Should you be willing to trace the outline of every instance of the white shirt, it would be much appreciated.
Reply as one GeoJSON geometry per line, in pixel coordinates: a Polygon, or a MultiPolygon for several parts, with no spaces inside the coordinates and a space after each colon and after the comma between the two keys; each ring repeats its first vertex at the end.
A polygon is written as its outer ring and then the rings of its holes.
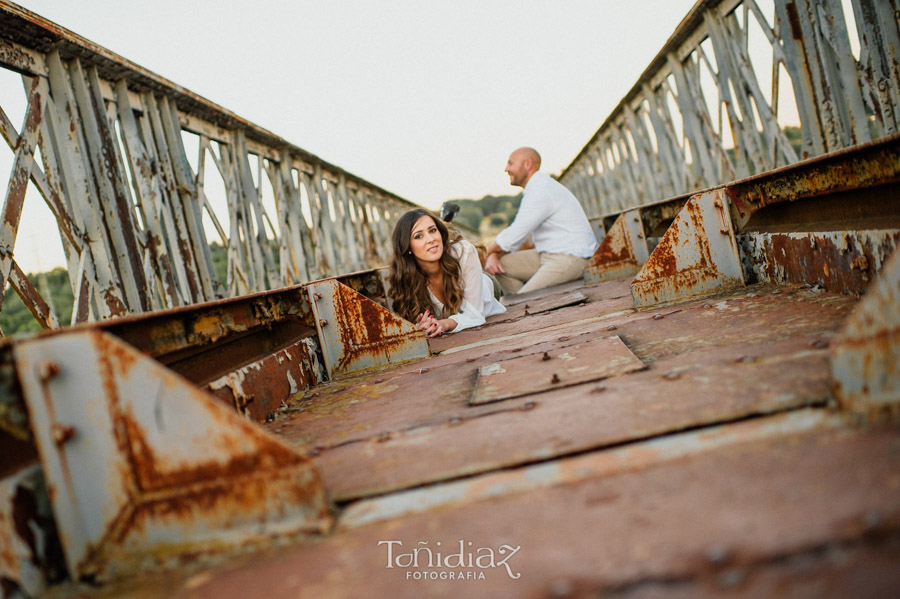
{"type": "MultiPolygon", "coordinates": [[[[506,308],[494,298],[492,281],[483,271],[474,245],[465,239],[451,244],[450,252],[460,263],[461,282],[463,287],[463,299],[460,305],[458,314],[447,316],[458,324],[452,332],[483,325],[487,316],[506,312],[506,308]]],[[[435,314],[443,314],[444,306],[430,290],[429,291],[435,314]]]]}
{"type": "Polygon", "coordinates": [[[510,226],[499,233],[495,241],[503,251],[510,252],[518,249],[530,234],[537,252],[567,254],[583,258],[590,258],[598,246],[597,240],[581,205],[572,193],[564,186],[543,172],[537,171],[531,177],[525,187],[522,199],[516,216],[510,226]]]}

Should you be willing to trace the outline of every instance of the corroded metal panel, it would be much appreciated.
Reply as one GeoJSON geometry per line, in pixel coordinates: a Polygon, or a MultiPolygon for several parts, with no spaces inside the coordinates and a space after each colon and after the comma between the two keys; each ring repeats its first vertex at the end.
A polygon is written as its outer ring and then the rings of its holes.
{"type": "Polygon", "coordinates": [[[61,580],[66,573],[53,522],[49,500],[39,465],[35,464],[0,480],[0,579],[3,583],[0,592],[4,597],[14,597],[10,589],[16,588],[27,597],[36,597],[46,590],[47,585],[61,580]]]}
{"type": "MultiPolygon", "coordinates": [[[[428,360],[317,387],[293,403],[269,428],[302,452],[313,456],[333,497],[341,501],[517,465],[663,435],[675,431],[824,403],[829,395],[826,344],[855,305],[854,298],[801,288],[763,289],[757,287],[710,301],[699,300],[655,313],[627,311],[605,315],[596,303],[552,313],[572,320],[543,328],[537,316],[456,334],[461,344],[428,360]],[[468,404],[480,366],[528,355],[539,360],[544,352],[557,352],[609,335],[619,335],[649,369],[598,381],[478,406],[468,404]],[[484,331],[497,331],[492,343],[481,342],[484,331]],[[503,336],[513,326],[518,333],[503,336]],[[465,345],[466,337],[479,340],[465,345]]],[[[588,288],[601,297],[621,293],[621,281],[588,288]]]]}
{"type": "Polygon", "coordinates": [[[887,415],[900,416],[900,253],[895,252],[883,269],[864,299],[848,319],[843,329],[833,342],[831,352],[831,369],[835,394],[843,407],[863,416],[876,417],[887,415]]]}
{"type": "MultiPolygon", "coordinates": [[[[362,380],[340,403],[321,392],[320,407],[309,406],[310,412],[321,416],[276,423],[277,428],[301,448],[315,448],[315,461],[332,496],[342,501],[529,463],[599,448],[637,442],[676,431],[819,404],[829,395],[826,349],[811,349],[807,339],[759,345],[752,335],[744,345],[737,330],[724,330],[725,346],[696,350],[680,346],[678,356],[663,356],[651,362],[648,369],[593,382],[479,406],[464,405],[475,375],[466,376],[468,361],[456,367],[461,383],[453,385],[447,381],[446,368],[390,379],[377,386],[362,380]],[[404,419],[390,413],[395,402],[402,405],[404,419]],[[370,404],[355,413],[348,401],[370,404]],[[317,426],[344,430],[308,432],[317,426]],[[428,459],[423,459],[423,448],[427,448],[428,459]],[[423,412],[428,404],[433,413],[423,412]],[[416,381],[430,376],[432,381],[416,381]]],[[[699,322],[710,317],[699,311],[669,334],[674,340],[684,336],[691,323],[701,337],[711,334],[699,322]]],[[[515,356],[507,351],[493,354],[492,358],[515,356]]],[[[538,350],[562,344],[545,342],[538,350]]],[[[585,336],[595,339],[597,331],[585,336]]]]}
{"type": "Polygon", "coordinates": [[[425,334],[413,325],[348,287],[335,280],[327,280],[308,284],[306,288],[314,314],[326,368],[332,379],[362,370],[428,357],[430,352],[425,334]]]}
{"type": "MultiPolygon", "coordinates": [[[[816,425],[806,414],[774,422],[750,421],[679,435],[655,447],[631,446],[461,481],[382,499],[381,504],[410,508],[411,513],[357,527],[340,528],[327,539],[245,558],[205,572],[179,571],[164,577],[124,582],[106,591],[120,597],[173,596],[224,597],[248,594],[270,597],[568,597],[594,597],[662,581],[693,581],[715,574],[720,582],[746,571],[749,583],[778,564],[870,546],[877,555],[890,557],[900,509],[900,462],[895,451],[900,437],[895,429],[853,430],[827,418],[816,425]],[[411,553],[414,547],[445,548],[444,555],[459,552],[461,538],[463,553],[489,547],[495,552],[502,543],[521,548],[506,561],[510,568],[460,565],[427,566],[428,554],[423,552],[418,567],[404,560],[388,564],[388,541],[395,541],[393,557],[411,553]],[[427,495],[439,497],[437,507],[417,501],[427,495]],[[782,421],[800,420],[794,427],[782,421]]],[[[880,581],[861,580],[854,588],[871,589],[880,581]]],[[[881,574],[888,571],[880,560],[868,564],[881,574]]],[[[854,572],[829,571],[853,581],[854,572]]]]}
{"type": "Polygon", "coordinates": [[[856,230],[825,232],[781,233],[740,233],[739,238],[746,273],[761,282],[770,283],[802,283],[815,284],[830,292],[863,294],[900,241],[900,232],[895,229],[879,230],[856,230]]]}
{"type": "Polygon", "coordinates": [[[588,297],[579,291],[573,292],[541,299],[532,299],[521,304],[525,315],[531,315],[555,310],[584,303],[588,301],[588,297]]]}
{"type": "Polygon", "coordinates": [[[586,285],[596,284],[600,282],[634,274],[638,272],[641,265],[646,261],[649,254],[639,210],[633,210],[619,215],[607,234],[602,240],[585,270],[584,279],[586,285]]]}
{"type": "Polygon", "coordinates": [[[479,369],[475,387],[469,404],[477,405],[593,381],[646,368],[642,362],[632,354],[617,335],[566,347],[562,349],[483,365],[479,369]]]}
{"type": "Polygon", "coordinates": [[[222,300],[97,323],[89,326],[108,331],[126,342],[167,363],[186,350],[214,345],[223,340],[260,329],[272,327],[283,321],[296,321],[311,333],[313,329],[312,314],[303,287],[295,287],[222,300]]]}
{"type": "Polygon", "coordinates": [[[201,551],[221,551],[266,539],[273,535],[328,529],[330,522],[328,504],[316,470],[306,460],[147,357],[109,335],[87,331],[22,342],[13,351],[70,573],[75,577],[104,576],[155,566],[201,551]]]}
{"type": "Polygon", "coordinates": [[[744,285],[744,277],[733,223],[730,214],[730,203],[724,189],[714,189],[694,196],[686,204],[631,284],[636,308],[645,308],[744,285]]]}
{"type": "Polygon", "coordinates": [[[435,509],[476,502],[498,496],[540,491],[557,485],[572,484],[591,476],[606,476],[656,466],[749,442],[771,440],[787,434],[801,434],[813,431],[831,431],[841,429],[844,422],[840,416],[813,409],[801,409],[763,419],[752,420],[742,423],[708,427],[698,431],[680,432],[651,439],[639,444],[622,444],[602,452],[590,452],[551,463],[532,464],[517,470],[508,470],[498,473],[485,473],[478,476],[436,485],[409,489],[389,497],[374,496],[351,505],[341,514],[339,529],[348,530],[380,521],[388,521],[435,509]]]}
{"type": "Polygon", "coordinates": [[[768,206],[834,194],[846,191],[856,191],[894,184],[900,181],[900,135],[894,134],[880,140],[841,150],[793,165],[766,172],[731,183],[726,186],[733,206],[732,214],[738,230],[742,230],[754,214],[768,206]]]}
{"type": "Polygon", "coordinates": [[[208,383],[205,387],[210,393],[252,420],[261,422],[272,416],[273,412],[283,406],[292,395],[316,385],[323,381],[326,375],[317,358],[317,344],[313,338],[305,338],[232,371],[208,383]]]}

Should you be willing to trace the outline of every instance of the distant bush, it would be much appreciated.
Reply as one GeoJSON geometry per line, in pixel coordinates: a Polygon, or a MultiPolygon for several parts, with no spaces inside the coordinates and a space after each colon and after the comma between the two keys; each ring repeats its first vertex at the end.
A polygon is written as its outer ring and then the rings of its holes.
{"type": "Polygon", "coordinates": [[[488,195],[478,200],[470,199],[458,199],[450,200],[460,206],[460,210],[453,222],[458,222],[478,232],[487,217],[490,226],[504,226],[513,220],[521,200],[521,194],[514,196],[496,196],[488,195]]]}
{"type": "MultiPolygon", "coordinates": [[[[43,273],[28,273],[27,278],[44,298],[45,293],[42,288],[41,277],[45,277],[45,284],[49,291],[50,299],[59,319],[61,325],[68,325],[71,321],[74,298],[67,271],[60,266],[50,271],[43,273]]],[[[41,326],[24,304],[15,291],[8,284],[0,308],[0,328],[6,336],[42,331],[41,326]]]]}

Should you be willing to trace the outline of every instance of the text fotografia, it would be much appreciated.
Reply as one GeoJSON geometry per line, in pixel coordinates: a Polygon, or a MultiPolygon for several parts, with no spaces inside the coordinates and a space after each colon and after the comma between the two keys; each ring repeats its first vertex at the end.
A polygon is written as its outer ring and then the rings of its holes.
{"type": "Polygon", "coordinates": [[[514,572],[510,563],[511,558],[520,551],[521,547],[502,544],[495,550],[490,547],[482,547],[474,548],[473,542],[461,540],[449,548],[443,548],[440,540],[432,545],[427,541],[419,541],[415,547],[405,552],[403,542],[398,540],[380,540],[377,545],[386,545],[386,568],[405,569],[406,580],[484,580],[486,570],[502,567],[510,578],[517,579],[521,577],[521,572],[514,572]]]}

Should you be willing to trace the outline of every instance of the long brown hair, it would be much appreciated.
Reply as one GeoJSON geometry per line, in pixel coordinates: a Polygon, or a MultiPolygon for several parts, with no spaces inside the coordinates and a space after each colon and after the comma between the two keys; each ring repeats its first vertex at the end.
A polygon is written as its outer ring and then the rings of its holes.
{"type": "Polygon", "coordinates": [[[450,252],[450,244],[462,238],[457,235],[451,242],[449,230],[442,221],[425,209],[413,209],[402,215],[395,226],[392,236],[392,242],[394,255],[390,267],[389,277],[390,293],[394,311],[405,319],[414,322],[417,316],[427,310],[434,310],[427,286],[427,277],[418,264],[410,249],[410,239],[413,226],[424,215],[432,218],[441,236],[443,244],[443,252],[439,262],[443,276],[444,293],[446,301],[443,314],[434,315],[440,318],[457,313],[463,298],[460,267],[459,262],[450,252]]]}

